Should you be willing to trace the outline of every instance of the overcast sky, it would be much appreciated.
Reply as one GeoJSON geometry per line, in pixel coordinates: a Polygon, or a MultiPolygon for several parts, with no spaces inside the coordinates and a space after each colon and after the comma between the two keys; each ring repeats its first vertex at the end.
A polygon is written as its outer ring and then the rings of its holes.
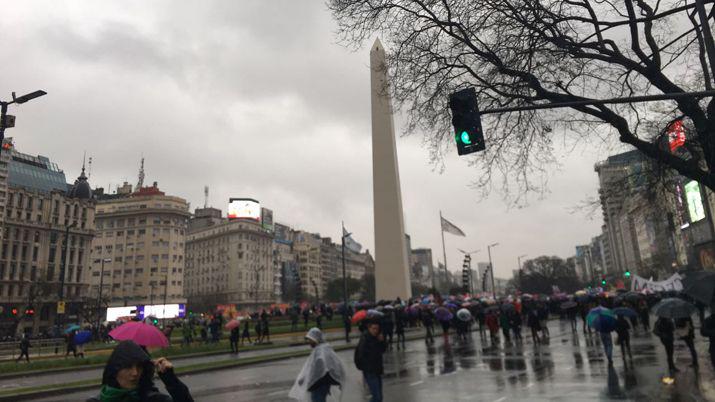
{"type": "MultiPolygon", "coordinates": [[[[171,2],[167,1],[49,1],[6,2],[0,24],[3,35],[3,61],[0,65],[0,98],[44,88],[49,95],[11,110],[17,117],[17,127],[6,130],[22,152],[46,155],[63,167],[70,182],[79,174],[84,150],[93,158],[91,185],[113,189],[124,180],[136,184],[140,155],[146,158],[146,182],[158,181],[162,191],[188,199],[192,208],[203,205],[203,185],[210,186],[209,204],[225,211],[228,197],[254,197],[273,210],[276,222],[339,239],[341,219],[365,247],[373,250],[369,70],[369,45],[354,53],[335,43],[336,25],[320,0],[171,2]]],[[[486,260],[486,243],[500,242],[493,255],[497,276],[510,277],[520,254],[573,256],[575,247],[601,232],[600,210],[592,219],[569,210],[588,197],[596,196],[597,178],[592,165],[609,154],[597,147],[557,148],[563,164],[550,170],[550,193],[521,209],[509,209],[498,192],[483,200],[468,186],[477,173],[453,152],[445,158],[445,171],[435,171],[418,134],[397,139],[406,228],[414,247],[431,247],[436,260],[443,260],[438,211],[466,232],[466,239],[446,234],[448,264],[454,272],[462,267],[458,249],[482,249],[476,260],[486,260]]]]}

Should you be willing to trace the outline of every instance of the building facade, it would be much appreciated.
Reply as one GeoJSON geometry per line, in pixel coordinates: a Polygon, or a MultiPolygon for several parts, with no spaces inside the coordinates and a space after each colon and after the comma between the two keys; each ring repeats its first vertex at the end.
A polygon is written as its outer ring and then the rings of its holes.
{"type": "Polygon", "coordinates": [[[69,319],[80,322],[92,314],[85,310],[88,290],[88,270],[90,263],[90,249],[94,231],[95,202],[83,171],[74,185],[67,185],[64,172],[44,156],[34,156],[17,151],[10,140],[6,140],[0,153],[1,163],[0,171],[7,172],[0,190],[5,189],[3,212],[2,247],[0,254],[0,304],[6,312],[0,321],[0,331],[5,335],[13,335],[20,332],[35,334],[48,333],[59,323],[58,319],[69,319]],[[57,317],[57,303],[60,299],[65,302],[65,311],[62,317],[57,317]]]}
{"type": "Polygon", "coordinates": [[[235,220],[223,219],[220,223],[192,230],[187,236],[186,255],[186,295],[192,308],[200,310],[213,309],[220,304],[236,304],[240,307],[254,307],[274,303],[277,299],[275,284],[277,264],[274,259],[273,232],[264,228],[259,222],[245,219],[235,220]]]}
{"type": "Polygon", "coordinates": [[[133,192],[122,191],[115,194],[98,197],[96,214],[96,235],[92,244],[91,285],[91,297],[99,298],[101,282],[101,293],[108,306],[122,306],[185,303],[184,290],[185,242],[189,214],[186,200],[160,192],[156,181],[152,186],[139,188],[133,192]]]}

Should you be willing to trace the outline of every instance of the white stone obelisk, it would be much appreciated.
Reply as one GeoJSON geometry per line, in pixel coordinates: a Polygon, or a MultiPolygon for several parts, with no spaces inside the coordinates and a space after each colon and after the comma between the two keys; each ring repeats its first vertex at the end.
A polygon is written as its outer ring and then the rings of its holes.
{"type": "Polygon", "coordinates": [[[375,231],[375,261],[376,299],[392,300],[399,297],[404,300],[411,297],[411,292],[402,203],[393,116],[390,98],[388,92],[387,73],[384,48],[378,38],[373,45],[370,54],[373,170],[374,225],[375,231]]]}

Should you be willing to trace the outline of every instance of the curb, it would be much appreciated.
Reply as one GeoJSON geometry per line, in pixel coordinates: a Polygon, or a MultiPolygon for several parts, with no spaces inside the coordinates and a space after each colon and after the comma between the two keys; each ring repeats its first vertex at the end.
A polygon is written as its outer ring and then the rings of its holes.
{"type": "MultiPolygon", "coordinates": [[[[14,394],[0,395],[0,401],[22,401],[45,397],[55,396],[87,390],[98,389],[100,379],[94,380],[87,380],[86,383],[80,383],[73,385],[52,387],[43,390],[35,391],[26,388],[14,394]]],[[[228,361],[224,364],[202,367],[197,367],[193,369],[189,365],[185,370],[177,369],[177,376],[202,373],[246,366],[298,357],[307,356],[311,353],[311,350],[304,350],[300,351],[288,352],[279,354],[269,355],[249,361],[228,361]]],[[[340,351],[353,349],[357,346],[357,342],[349,344],[334,346],[334,351],[340,351]]],[[[414,336],[406,336],[405,341],[412,341],[422,339],[424,335],[418,335],[414,336]]],[[[196,366],[207,364],[203,363],[196,366]]]]}

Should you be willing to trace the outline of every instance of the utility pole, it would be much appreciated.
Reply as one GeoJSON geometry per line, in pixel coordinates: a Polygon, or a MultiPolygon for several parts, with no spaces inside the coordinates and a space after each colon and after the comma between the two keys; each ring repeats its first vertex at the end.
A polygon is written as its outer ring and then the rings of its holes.
{"type": "Polygon", "coordinates": [[[492,290],[492,294],[495,301],[496,299],[496,293],[494,277],[494,271],[491,254],[491,248],[496,246],[500,243],[495,243],[488,245],[488,249],[489,267],[489,271],[491,278],[492,290]]]}
{"type": "Polygon", "coordinates": [[[100,282],[99,284],[97,304],[96,323],[96,330],[99,331],[101,312],[101,302],[103,290],[103,282],[104,270],[105,262],[111,262],[113,259],[105,259],[103,258],[101,262],[100,282]]]}
{"type": "MultiPolygon", "coordinates": [[[[77,225],[76,221],[69,225],[65,227],[65,232],[63,250],[64,258],[62,258],[62,262],[61,267],[59,274],[60,284],[58,294],[58,302],[64,302],[64,292],[65,276],[67,264],[67,260],[69,259],[68,247],[69,243],[69,231],[77,225]]],[[[61,314],[56,314],[56,320],[58,331],[60,334],[63,324],[63,320],[65,312],[61,314]]]]}
{"type": "Polygon", "coordinates": [[[41,90],[39,90],[16,98],[15,92],[12,92],[12,101],[0,101],[0,146],[4,138],[4,132],[6,128],[10,128],[14,127],[15,123],[15,116],[7,115],[8,105],[13,104],[22,104],[28,101],[44,95],[47,93],[41,90]]]}
{"type": "MultiPolygon", "coordinates": [[[[347,234],[344,226],[344,222],[341,223],[342,229],[341,247],[342,255],[342,265],[343,287],[343,322],[346,322],[348,319],[348,291],[346,275],[345,245],[345,239],[352,234],[348,232],[347,234]]],[[[346,332],[346,342],[350,342],[349,333],[346,332]]]]}
{"type": "Polygon", "coordinates": [[[166,315],[165,313],[167,298],[168,278],[168,271],[166,275],[165,273],[165,284],[164,288],[163,305],[163,314],[162,312],[163,320],[163,326],[165,326],[166,315]]]}

